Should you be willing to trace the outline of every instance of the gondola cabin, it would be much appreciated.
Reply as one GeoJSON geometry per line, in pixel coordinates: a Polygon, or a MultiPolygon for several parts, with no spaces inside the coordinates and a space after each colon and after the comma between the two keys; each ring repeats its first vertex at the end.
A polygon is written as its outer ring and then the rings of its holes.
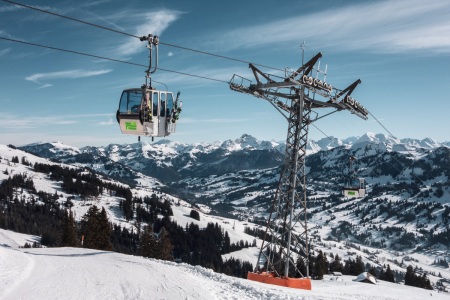
{"type": "Polygon", "coordinates": [[[343,193],[344,197],[349,198],[361,198],[365,197],[365,179],[363,178],[352,178],[343,188],[343,193]]]}
{"type": "Polygon", "coordinates": [[[157,137],[163,137],[175,132],[176,124],[181,108],[181,102],[179,107],[178,104],[179,92],[175,101],[171,92],[151,89],[143,87],[144,88],[137,88],[127,89],[122,92],[119,105],[116,116],[122,133],[131,135],[157,137]]]}

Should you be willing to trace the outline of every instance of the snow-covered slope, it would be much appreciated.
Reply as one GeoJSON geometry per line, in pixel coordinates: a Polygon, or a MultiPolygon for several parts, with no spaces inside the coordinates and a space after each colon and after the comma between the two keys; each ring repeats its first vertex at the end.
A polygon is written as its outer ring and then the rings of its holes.
{"type": "MultiPolygon", "coordinates": [[[[309,226],[315,251],[319,249],[327,253],[339,254],[343,260],[360,255],[365,263],[379,267],[389,263],[394,270],[403,272],[408,264],[412,263],[428,273],[432,284],[450,277],[450,271],[432,262],[437,258],[447,259],[446,249],[438,244],[430,248],[423,248],[427,232],[441,233],[445,232],[446,207],[433,204],[431,200],[420,202],[425,196],[425,189],[418,195],[411,197],[410,190],[413,184],[392,191],[386,183],[394,178],[370,178],[370,198],[348,201],[333,196],[333,179],[316,177],[309,191],[309,208],[311,215],[309,226]],[[409,233],[413,240],[401,237],[409,233]],[[388,233],[396,227],[398,234],[388,233]],[[401,244],[405,241],[414,245],[401,244]],[[375,188],[375,183],[382,186],[375,188]],[[414,220],[409,220],[414,213],[414,220]],[[422,249],[415,247],[420,244],[422,249]],[[442,277],[437,275],[442,272],[442,277]]],[[[209,214],[213,205],[199,205],[199,199],[188,199],[191,203],[160,191],[162,184],[141,174],[139,178],[139,185],[131,190],[134,196],[143,197],[158,192],[162,200],[168,200],[172,203],[173,219],[181,226],[193,222],[203,228],[210,222],[219,224],[223,230],[228,232],[231,242],[247,241],[251,244],[255,237],[243,233],[245,226],[258,227],[251,222],[255,216],[267,216],[266,203],[255,203],[255,197],[264,193],[266,198],[270,201],[272,191],[261,187],[274,185],[278,173],[276,169],[269,169],[262,173],[247,171],[222,176],[210,176],[206,182],[196,181],[187,184],[209,186],[205,193],[212,190],[227,193],[227,186],[222,183],[223,179],[236,184],[236,199],[232,204],[237,208],[232,213],[241,220],[234,220],[209,214]],[[189,213],[194,207],[195,202],[200,212],[200,221],[190,218],[189,213]],[[254,186],[255,192],[244,191],[244,186],[254,186]]],[[[0,146],[0,181],[14,174],[25,174],[34,179],[36,190],[54,194],[55,189],[60,196],[58,200],[61,206],[71,195],[62,192],[61,182],[51,181],[45,174],[34,172],[32,167],[19,163],[11,163],[13,156],[17,156],[20,162],[24,156],[27,162],[53,164],[53,162],[7,146],[0,146]]],[[[126,221],[119,207],[120,198],[103,192],[97,199],[85,200],[75,197],[72,208],[78,221],[85,213],[91,204],[106,208],[110,221],[131,229],[133,222],[126,221]]],[[[232,257],[255,263],[258,251],[258,247],[251,247],[222,256],[226,259],[232,257]]],[[[439,163],[448,166],[448,149],[440,148],[425,157],[432,165],[439,163]]],[[[351,149],[341,148],[323,152],[324,158],[314,155],[325,161],[338,162],[339,157],[345,161],[342,151],[355,151],[351,149]]],[[[64,256],[68,254],[52,253],[40,256],[64,256]]],[[[436,192],[440,186],[429,186],[431,193],[436,192]]],[[[45,250],[28,250],[34,257],[39,256],[36,252],[45,250]]],[[[448,198],[449,192],[444,188],[442,197],[448,198]]],[[[367,151],[378,149],[375,143],[370,146],[367,151]]],[[[29,198],[26,189],[22,194],[24,199],[29,198]]],[[[88,256],[75,251],[74,256],[88,256]]],[[[16,243],[14,247],[24,244],[23,238],[20,243],[16,243]]],[[[262,242],[257,238],[257,246],[262,242]]],[[[448,180],[446,175],[441,180],[448,180]]],[[[12,245],[9,241],[3,244],[12,245]]],[[[441,172],[436,167],[434,171],[441,172]]],[[[309,169],[314,174],[315,170],[309,169]]],[[[23,257],[22,261],[28,260],[23,257]]]]}
{"type": "Polygon", "coordinates": [[[0,292],[0,299],[137,299],[200,300],[223,299],[312,299],[336,299],[340,300],[355,299],[406,299],[410,300],[437,299],[448,299],[447,295],[421,289],[380,281],[378,285],[374,285],[352,281],[354,277],[346,276],[338,277],[326,276],[324,280],[313,282],[311,291],[293,289],[259,283],[215,273],[210,269],[182,264],[95,250],[78,248],[60,248],[18,249],[16,245],[33,238],[0,229],[0,292]]]}

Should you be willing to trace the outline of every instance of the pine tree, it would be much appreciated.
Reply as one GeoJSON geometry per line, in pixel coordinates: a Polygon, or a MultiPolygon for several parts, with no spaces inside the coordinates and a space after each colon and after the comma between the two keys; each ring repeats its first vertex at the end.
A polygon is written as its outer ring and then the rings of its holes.
{"type": "Polygon", "coordinates": [[[156,258],[157,254],[157,243],[155,237],[154,237],[152,228],[150,225],[143,228],[145,229],[141,231],[140,240],[138,247],[138,254],[144,257],[156,258]]]}
{"type": "Polygon", "coordinates": [[[225,233],[224,240],[222,248],[222,254],[225,254],[230,253],[230,240],[227,230],[225,233]]]}
{"type": "Polygon", "coordinates": [[[390,266],[388,263],[386,271],[384,275],[385,279],[383,280],[390,282],[395,282],[394,274],[390,268],[390,266]]]}
{"type": "Polygon", "coordinates": [[[339,256],[339,255],[335,254],[337,255],[335,256],[333,262],[330,263],[329,267],[331,272],[343,272],[344,267],[339,256]]]}
{"type": "MultiPolygon", "coordinates": [[[[296,266],[300,273],[304,276],[306,276],[306,265],[302,257],[300,256],[298,256],[296,264],[296,266]]],[[[296,277],[300,274],[297,274],[293,276],[297,276],[296,277]]]]}
{"type": "Polygon", "coordinates": [[[97,216],[98,220],[98,239],[97,243],[100,250],[106,250],[111,251],[112,249],[111,236],[111,230],[112,232],[111,226],[108,219],[106,211],[104,207],[102,207],[102,209],[99,215],[97,216]]]}
{"type": "Polygon", "coordinates": [[[159,238],[158,243],[158,254],[157,258],[163,260],[167,260],[171,261],[173,260],[173,256],[172,251],[173,253],[173,247],[170,241],[168,233],[165,229],[166,228],[162,227],[159,238]]]}
{"type": "Polygon", "coordinates": [[[84,215],[82,219],[83,231],[84,238],[83,247],[87,248],[98,249],[97,240],[98,227],[99,227],[98,223],[98,219],[97,216],[99,211],[97,207],[97,206],[94,205],[89,208],[88,212],[84,215]]]}
{"type": "Polygon", "coordinates": [[[200,216],[199,212],[195,210],[191,210],[190,215],[190,217],[199,221],[200,221],[200,216]]]}
{"type": "Polygon", "coordinates": [[[355,263],[351,258],[348,258],[345,262],[345,264],[343,270],[343,274],[346,275],[356,275],[352,273],[354,272],[353,271],[355,263]]]}
{"type": "Polygon", "coordinates": [[[358,275],[364,272],[365,270],[365,266],[362,260],[362,258],[361,256],[357,256],[356,259],[354,266],[353,272],[352,275],[358,275]]]}
{"type": "Polygon", "coordinates": [[[101,213],[97,207],[98,206],[92,205],[82,220],[84,239],[84,247],[89,248],[101,250],[112,250],[112,245],[110,240],[111,236],[111,227],[108,220],[105,209],[103,207],[101,213]]]}
{"type": "Polygon", "coordinates": [[[413,267],[410,265],[406,268],[405,279],[405,285],[409,285],[413,286],[415,285],[414,278],[415,276],[413,267]]]}
{"type": "Polygon", "coordinates": [[[376,270],[373,266],[371,266],[368,272],[377,278],[378,278],[378,274],[376,270]]]}
{"type": "Polygon", "coordinates": [[[323,279],[323,275],[328,273],[328,262],[326,257],[323,253],[323,252],[319,250],[319,252],[316,257],[314,267],[314,274],[317,280],[318,279],[323,279]]]}
{"type": "Polygon", "coordinates": [[[62,231],[61,242],[61,246],[64,247],[78,247],[77,229],[75,221],[73,216],[73,212],[72,211],[68,212],[66,210],[62,231]]]}

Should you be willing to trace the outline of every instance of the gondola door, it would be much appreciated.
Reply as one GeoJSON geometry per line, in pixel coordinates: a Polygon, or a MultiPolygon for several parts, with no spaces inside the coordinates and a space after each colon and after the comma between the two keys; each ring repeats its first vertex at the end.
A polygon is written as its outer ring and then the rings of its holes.
{"type": "Polygon", "coordinates": [[[167,93],[166,112],[166,135],[169,135],[170,133],[174,133],[176,129],[176,122],[175,124],[172,114],[173,116],[174,103],[173,94],[171,93],[167,93]]]}
{"type": "Polygon", "coordinates": [[[160,91],[159,103],[159,107],[158,124],[159,125],[158,130],[158,136],[166,136],[166,103],[167,93],[162,91],[160,91]]]}

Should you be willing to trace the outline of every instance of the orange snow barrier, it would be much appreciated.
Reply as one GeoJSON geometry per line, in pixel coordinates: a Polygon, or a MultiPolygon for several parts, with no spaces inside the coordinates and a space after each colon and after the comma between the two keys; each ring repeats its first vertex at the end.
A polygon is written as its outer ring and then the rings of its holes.
{"type": "Polygon", "coordinates": [[[287,287],[300,289],[311,290],[311,280],[308,278],[300,278],[278,277],[274,277],[272,274],[265,272],[258,273],[248,272],[248,276],[247,279],[259,282],[287,287]]]}

